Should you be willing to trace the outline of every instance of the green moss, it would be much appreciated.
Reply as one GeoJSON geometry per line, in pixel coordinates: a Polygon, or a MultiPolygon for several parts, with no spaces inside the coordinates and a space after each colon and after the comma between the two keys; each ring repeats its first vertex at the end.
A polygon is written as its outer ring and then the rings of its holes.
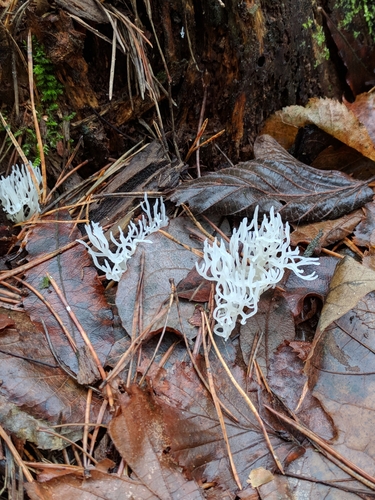
{"type": "MultiPolygon", "coordinates": [[[[44,47],[33,36],[33,69],[36,87],[40,96],[40,103],[37,107],[37,112],[45,129],[44,134],[42,131],[44,153],[47,155],[51,148],[55,149],[59,141],[63,140],[62,130],[64,121],[69,121],[74,117],[75,113],[65,117],[61,117],[58,101],[59,97],[64,94],[64,86],[56,79],[54,66],[46,55],[44,47]]],[[[22,148],[26,156],[35,155],[33,164],[37,166],[40,162],[40,157],[35,130],[31,128],[25,128],[25,141],[22,148]]]]}
{"type": "Polygon", "coordinates": [[[325,60],[329,60],[330,56],[329,50],[326,44],[326,39],[324,31],[323,26],[318,24],[311,18],[301,25],[306,30],[311,30],[311,36],[314,42],[314,50],[316,58],[315,64],[314,66],[316,67],[321,64],[325,60]]]}
{"type": "Polygon", "coordinates": [[[345,14],[345,18],[341,21],[340,26],[344,28],[348,28],[354,19],[358,15],[363,16],[366,22],[368,29],[370,35],[375,39],[375,3],[371,0],[337,0],[335,6],[337,8],[342,8],[345,14]]]}

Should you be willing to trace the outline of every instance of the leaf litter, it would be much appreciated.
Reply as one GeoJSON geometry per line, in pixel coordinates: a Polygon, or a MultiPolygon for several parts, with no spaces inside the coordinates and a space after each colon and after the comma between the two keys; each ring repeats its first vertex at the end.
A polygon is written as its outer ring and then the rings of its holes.
{"type": "MultiPolygon", "coordinates": [[[[285,498],[374,498],[375,480],[372,476],[374,457],[371,435],[374,400],[372,360],[375,350],[372,340],[375,280],[373,272],[350,257],[342,258],[340,245],[361,257],[359,246],[372,250],[372,190],[367,184],[336,171],[321,171],[297,161],[271,137],[264,134],[255,141],[255,159],[181,184],[170,193],[170,200],[180,205],[187,203],[195,214],[251,216],[257,204],[265,214],[274,206],[286,221],[294,223],[293,244],[312,244],[320,259],[319,278],[308,285],[292,274],[260,298],[258,315],[236,330],[228,341],[210,339],[207,353],[207,322],[198,321],[213,309],[211,289],[195,271],[205,237],[184,216],[173,218],[165,231],[151,235],[152,244],[140,244],[114,293],[105,289],[83,246],[73,244],[80,234],[67,211],[39,221],[29,232],[26,247],[29,264],[21,268],[27,293],[22,299],[23,309],[1,315],[0,424],[21,443],[14,453],[15,462],[40,473],[25,486],[30,498],[122,498],[126,495],[141,499],[166,498],[271,498],[282,493],[285,498]],[[58,464],[43,462],[42,450],[63,450],[58,464]],[[53,257],[41,263],[39,257],[54,251],[53,257]],[[60,256],[57,250],[71,244],[60,256]],[[121,323],[113,327],[118,313],[121,323]]],[[[361,98],[355,108],[327,100],[312,100],[307,108],[295,107],[277,114],[275,123],[296,127],[312,122],[372,158],[373,150],[369,101],[361,98]],[[339,126],[332,116],[346,119],[339,126]],[[353,129],[349,138],[348,123],[353,129]]],[[[142,161],[134,156],[130,177],[138,172],[142,161]]],[[[12,279],[16,272],[6,270],[2,275],[20,287],[22,281],[12,279]]],[[[145,179],[134,180],[133,185],[144,191],[145,179]]],[[[155,145],[147,154],[161,156],[155,145]]],[[[159,161],[155,163],[163,168],[174,163],[159,161]]],[[[155,170],[150,184],[156,189],[155,170]]],[[[100,214],[100,204],[90,214],[100,214]]],[[[117,188],[125,184],[119,177],[117,188]]],[[[117,225],[114,215],[109,224],[117,225]]]]}

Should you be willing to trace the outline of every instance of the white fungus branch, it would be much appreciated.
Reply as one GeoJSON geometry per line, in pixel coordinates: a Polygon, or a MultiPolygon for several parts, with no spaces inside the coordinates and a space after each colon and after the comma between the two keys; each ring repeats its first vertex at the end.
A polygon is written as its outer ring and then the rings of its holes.
{"type": "Polygon", "coordinates": [[[104,272],[108,280],[120,281],[122,274],[127,270],[127,262],[136,250],[138,243],[142,242],[151,243],[146,237],[164,227],[168,225],[169,220],[166,215],[164,202],[162,198],[156,201],[153,207],[153,214],[151,210],[146,193],[141,206],[146,215],[142,215],[142,219],[136,224],[130,222],[126,237],[119,226],[119,241],[117,241],[110,232],[110,240],[117,249],[112,251],[102,228],[99,223],[91,222],[91,228],[89,224],[85,226],[87,234],[91,243],[97,250],[96,251],[83,241],[77,240],[85,246],[92,257],[96,267],[104,272]],[[99,262],[98,258],[104,258],[103,263],[99,262]],[[159,210],[159,200],[160,202],[160,213],[159,210]]]}
{"type": "Polygon", "coordinates": [[[299,267],[312,264],[319,265],[318,259],[299,256],[299,249],[291,250],[290,245],[290,230],[288,222],[284,227],[280,214],[275,214],[272,206],[269,219],[265,215],[258,230],[258,207],[256,207],[253,219],[249,224],[247,218],[243,219],[238,229],[233,231],[228,252],[223,240],[218,244],[216,239],[211,246],[207,239],[204,244],[204,255],[202,265],[196,265],[198,273],[207,280],[216,281],[215,295],[216,305],[213,315],[216,322],[214,329],[216,334],[223,337],[227,340],[235,326],[237,317],[240,316],[241,324],[245,324],[247,319],[256,314],[260,297],[262,293],[276,285],[282,278],[286,269],[290,269],[301,278],[307,280],[312,280],[317,277],[316,273],[304,275],[304,271],[299,267]]]}
{"type": "MultiPolygon", "coordinates": [[[[40,211],[38,193],[28,169],[23,165],[20,167],[16,165],[12,167],[12,171],[9,176],[0,178],[0,200],[3,206],[3,210],[7,213],[7,218],[11,220],[15,223],[22,222],[30,218],[31,216],[40,211]]],[[[41,184],[42,180],[40,169],[36,166],[34,169],[36,179],[41,184]]]]}

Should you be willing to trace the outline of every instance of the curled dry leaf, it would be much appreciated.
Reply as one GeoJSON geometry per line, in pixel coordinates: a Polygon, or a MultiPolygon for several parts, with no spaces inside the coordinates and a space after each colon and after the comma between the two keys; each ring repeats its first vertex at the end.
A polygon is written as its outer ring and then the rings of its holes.
{"type": "Polygon", "coordinates": [[[263,134],[270,134],[278,140],[283,141],[283,144],[287,149],[291,147],[296,137],[289,134],[290,140],[285,142],[284,131],[285,128],[295,130],[295,136],[299,128],[309,124],[314,124],[343,143],[351,147],[370,159],[375,160],[375,147],[371,137],[373,137],[373,125],[371,125],[371,115],[368,115],[366,122],[364,119],[364,104],[362,107],[361,113],[354,105],[350,109],[344,104],[333,99],[323,98],[312,98],[305,107],[299,106],[290,106],[278,111],[268,119],[262,131],[263,134]],[[370,131],[366,128],[370,125],[370,131]]]}

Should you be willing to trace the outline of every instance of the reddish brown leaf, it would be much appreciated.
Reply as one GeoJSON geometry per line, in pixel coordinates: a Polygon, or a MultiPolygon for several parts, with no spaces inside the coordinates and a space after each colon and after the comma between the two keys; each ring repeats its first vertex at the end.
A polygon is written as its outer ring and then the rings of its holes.
{"type": "Polygon", "coordinates": [[[110,422],[109,431],[112,439],[123,458],[143,484],[158,497],[166,500],[171,499],[185,498],[189,500],[204,498],[203,492],[194,481],[189,481],[184,478],[169,452],[172,442],[169,436],[164,432],[166,421],[179,416],[173,412],[165,414],[157,404],[151,391],[144,391],[138,385],[133,385],[128,391],[129,395],[124,395],[120,397],[121,413],[110,422]]]}
{"type": "Polygon", "coordinates": [[[330,146],[328,147],[319,154],[311,164],[315,168],[322,170],[337,170],[345,173],[359,180],[367,180],[371,178],[375,175],[375,162],[367,158],[357,151],[345,145],[342,145],[337,148],[330,146]]]}
{"type": "MultiPolygon", "coordinates": [[[[105,299],[103,287],[98,279],[96,270],[83,245],[77,243],[77,246],[52,259],[33,268],[26,275],[27,282],[37,289],[59,314],[75,341],[78,347],[82,349],[85,345],[81,336],[72,322],[65,307],[54,291],[49,288],[41,288],[42,282],[47,273],[53,277],[89,338],[100,360],[104,363],[114,341],[112,322],[112,312],[105,299]]],[[[43,319],[47,327],[53,345],[56,352],[62,360],[73,372],[78,373],[79,369],[78,360],[57,322],[45,305],[44,305],[34,294],[30,293],[24,300],[24,305],[34,322],[39,322],[43,319]]],[[[61,223],[42,224],[34,229],[27,245],[30,260],[48,252],[55,250],[80,237],[79,233],[73,224],[61,223]]],[[[69,214],[60,214],[63,220],[69,220],[69,214]]]]}
{"type": "Polygon", "coordinates": [[[207,280],[203,279],[201,275],[197,271],[195,267],[191,270],[190,270],[186,277],[179,282],[177,286],[177,291],[180,298],[186,299],[193,302],[208,302],[212,287],[212,283],[207,280]]]}
{"type": "Polygon", "coordinates": [[[8,327],[14,326],[14,320],[7,314],[0,314],[0,330],[2,330],[8,327]]]}
{"type": "MultiPolygon", "coordinates": [[[[170,454],[179,466],[181,466],[189,478],[193,478],[199,483],[203,481],[214,482],[221,491],[233,492],[237,489],[228,460],[227,453],[221,430],[212,400],[192,369],[190,363],[176,363],[167,371],[158,370],[159,377],[152,380],[152,404],[159,408],[163,415],[163,429],[170,442],[170,454]]],[[[218,396],[228,410],[238,419],[238,423],[224,417],[234,461],[241,483],[245,485],[251,469],[261,466],[268,468],[274,468],[273,459],[269,453],[262,433],[255,418],[242,397],[233,386],[219,362],[213,357],[211,367],[218,396]]],[[[235,364],[236,353],[231,344],[220,340],[218,343],[237,382],[246,390],[245,374],[242,368],[235,364]]],[[[272,430],[268,435],[281,461],[289,457],[292,451],[296,451],[295,459],[303,452],[300,447],[280,439],[272,430]]],[[[257,406],[261,392],[258,387],[247,393],[257,406]]],[[[267,428],[280,429],[277,421],[272,421],[267,428]]],[[[200,369],[204,372],[202,360],[198,356],[197,361],[200,365],[200,369]]]]}
{"type": "Polygon", "coordinates": [[[60,500],[64,499],[75,500],[124,500],[125,498],[141,500],[160,500],[160,497],[155,495],[138,481],[127,478],[109,474],[91,469],[89,478],[82,478],[71,475],[53,479],[45,483],[38,483],[36,482],[25,484],[26,490],[31,500],[60,500]]]}
{"type": "Polygon", "coordinates": [[[320,436],[327,440],[331,440],[335,435],[334,425],[331,419],[324,410],[318,399],[314,398],[309,390],[304,394],[305,385],[307,381],[307,377],[304,373],[304,363],[297,354],[291,347],[287,341],[284,344],[280,345],[269,368],[268,382],[271,388],[275,393],[283,402],[289,410],[293,411],[300,420],[310,429],[320,436]],[[300,400],[303,401],[300,405],[300,400]]]}
{"type": "Polygon", "coordinates": [[[294,247],[301,243],[310,243],[322,230],[322,235],[318,243],[318,247],[325,247],[340,241],[353,232],[356,227],[364,218],[363,210],[357,210],[336,220],[319,222],[303,226],[298,225],[291,235],[291,243],[294,247]]]}
{"type": "Polygon", "coordinates": [[[188,203],[195,213],[211,212],[226,215],[252,216],[255,208],[258,204],[261,212],[268,213],[272,206],[280,213],[284,220],[301,223],[329,219],[335,219],[358,208],[373,198],[373,191],[363,182],[354,180],[341,172],[333,171],[319,171],[300,162],[287,153],[272,137],[265,135],[257,138],[254,146],[255,160],[238,164],[236,167],[228,168],[182,184],[172,194],[171,199],[178,204],[188,203]]]}

